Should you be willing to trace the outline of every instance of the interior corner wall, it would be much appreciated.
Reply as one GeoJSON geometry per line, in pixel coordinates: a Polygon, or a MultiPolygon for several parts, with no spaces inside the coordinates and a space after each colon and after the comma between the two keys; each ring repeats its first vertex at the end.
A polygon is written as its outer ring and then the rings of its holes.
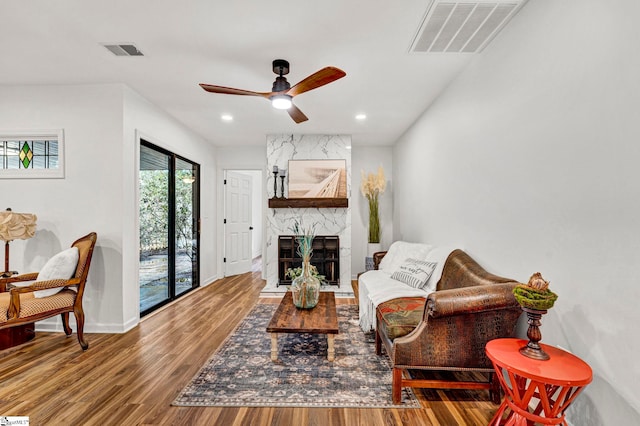
{"type": "Polygon", "coordinates": [[[365,271],[365,259],[368,249],[368,241],[369,209],[367,200],[362,194],[360,190],[362,179],[360,174],[376,173],[381,165],[384,170],[386,181],[386,190],[379,198],[379,207],[381,238],[381,245],[383,250],[387,250],[393,241],[393,184],[391,177],[393,173],[392,163],[393,150],[392,146],[352,146],[352,195],[350,201],[352,212],[352,246],[351,250],[352,254],[351,265],[352,279],[356,279],[358,273],[365,271]]]}
{"type": "Polygon", "coordinates": [[[217,215],[214,195],[217,184],[216,166],[213,146],[162,110],[126,86],[123,86],[124,111],[123,116],[123,132],[124,148],[121,160],[124,166],[122,192],[124,216],[128,218],[123,224],[123,291],[124,321],[128,329],[139,321],[139,247],[138,197],[139,139],[141,138],[200,165],[200,214],[201,218],[200,251],[200,286],[206,286],[218,277],[217,264],[209,260],[218,257],[216,247],[215,226],[217,215]]]}
{"type": "MultiPolygon", "coordinates": [[[[61,179],[0,179],[0,191],[4,207],[11,207],[14,211],[34,213],[38,216],[36,236],[26,241],[18,240],[11,242],[11,268],[23,273],[39,271],[49,258],[69,246],[76,239],[92,231],[97,232],[98,238],[91,265],[84,297],[86,320],[85,332],[121,331],[123,323],[122,247],[123,203],[121,188],[123,184],[122,147],[122,87],[113,85],[58,86],[0,86],[0,130],[39,130],[64,129],[65,177],[61,179]]],[[[59,317],[37,322],[37,330],[63,330],[59,317]]]]}
{"type": "MultiPolygon", "coordinates": [[[[140,132],[159,145],[201,164],[202,193],[213,193],[216,180],[213,147],[187,130],[179,123],[122,84],[47,86],[0,86],[0,132],[14,130],[45,130],[64,129],[65,177],[61,179],[0,179],[0,192],[5,203],[15,211],[34,213],[38,216],[36,236],[27,241],[17,240],[11,243],[11,268],[23,272],[38,271],[51,256],[68,247],[75,239],[94,230],[98,235],[84,297],[85,332],[123,332],[136,325],[139,320],[137,201],[138,148],[136,135],[140,132]]],[[[202,225],[201,244],[201,259],[216,258],[214,198],[203,196],[201,206],[202,225]]],[[[60,319],[53,318],[36,323],[37,330],[62,331],[60,319]]],[[[201,283],[207,283],[207,277],[216,276],[216,263],[201,261],[201,283]]]]}
{"type": "Polygon", "coordinates": [[[540,271],[560,298],[542,321],[542,343],[564,346],[592,366],[594,379],[569,409],[568,420],[575,425],[640,424],[640,397],[636,391],[640,365],[635,358],[640,351],[636,325],[640,322],[638,272],[640,261],[640,132],[637,117],[640,110],[640,56],[638,52],[640,3],[634,1],[566,0],[530,0],[494,41],[472,62],[394,146],[394,237],[437,244],[459,244],[490,271],[525,282],[533,272],[540,271]]]}

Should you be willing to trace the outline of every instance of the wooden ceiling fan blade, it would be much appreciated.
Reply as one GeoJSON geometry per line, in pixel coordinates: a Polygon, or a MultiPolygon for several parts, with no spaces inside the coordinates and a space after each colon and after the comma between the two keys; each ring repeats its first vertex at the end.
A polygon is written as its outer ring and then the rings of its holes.
{"type": "Polygon", "coordinates": [[[292,103],[292,106],[288,109],[287,110],[290,116],[296,123],[300,123],[308,120],[308,117],[298,108],[294,105],[292,103]]]}
{"type": "Polygon", "coordinates": [[[257,96],[267,98],[267,99],[274,94],[271,92],[258,92],[246,90],[213,85],[205,84],[199,84],[205,91],[213,93],[228,94],[236,95],[257,96]]]}
{"type": "Polygon", "coordinates": [[[288,95],[295,96],[305,92],[322,86],[328,84],[345,76],[346,73],[338,68],[329,66],[331,67],[326,67],[307,77],[292,87],[287,92],[288,95]]]}

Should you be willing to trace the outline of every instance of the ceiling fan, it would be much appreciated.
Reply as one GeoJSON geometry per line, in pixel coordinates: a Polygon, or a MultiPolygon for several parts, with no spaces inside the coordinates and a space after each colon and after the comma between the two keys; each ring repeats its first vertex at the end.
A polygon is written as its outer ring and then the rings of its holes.
{"type": "Polygon", "coordinates": [[[296,96],[308,91],[328,84],[345,76],[345,72],[335,67],[325,67],[304,79],[292,87],[283,75],[288,74],[290,69],[288,61],[281,59],[277,59],[273,61],[273,72],[279,76],[275,79],[271,92],[258,92],[206,84],[199,84],[203,89],[209,92],[216,93],[237,95],[256,96],[262,97],[271,101],[273,107],[280,109],[286,109],[291,117],[297,124],[308,120],[305,114],[292,103],[292,99],[296,96]]]}

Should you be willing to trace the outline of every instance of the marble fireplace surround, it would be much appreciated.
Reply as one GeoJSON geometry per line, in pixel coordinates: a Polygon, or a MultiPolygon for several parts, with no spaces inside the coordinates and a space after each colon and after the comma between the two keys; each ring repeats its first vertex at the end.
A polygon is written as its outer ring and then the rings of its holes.
{"type": "MultiPolygon", "coordinates": [[[[326,290],[334,291],[338,295],[353,296],[351,284],[351,207],[343,208],[268,208],[266,224],[266,255],[263,259],[263,265],[266,265],[266,285],[261,294],[265,296],[281,294],[287,291],[288,286],[278,286],[278,235],[292,235],[291,225],[296,218],[302,217],[305,224],[316,223],[316,235],[337,235],[340,239],[340,286],[326,286],[326,290]]],[[[288,169],[288,159],[345,159],[347,168],[347,197],[351,199],[351,151],[347,147],[351,147],[351,135],[296,135],[288,134],[286,135],[267,135],[267,156],[266,173],[268,177],[266,185],[268,197],[273,197],[273,166],[288,169]]],[[[286,179],[285,181],[285,196],[287,196],[286,179]]],[[[278,177],[278,189],[281,181],[278,177]]]]}

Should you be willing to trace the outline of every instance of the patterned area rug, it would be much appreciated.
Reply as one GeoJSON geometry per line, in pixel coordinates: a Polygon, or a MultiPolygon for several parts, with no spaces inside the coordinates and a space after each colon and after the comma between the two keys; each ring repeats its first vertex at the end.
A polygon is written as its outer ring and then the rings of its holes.
{"type": "Polygon", "coordinates": [[[410,388],[403,389],[402,405],[394,406],[391,401],[391,368],[388,357],[375,355],[374,333],[364,334],[358,325],[357,305],[337,305],[340,332],[335,338],[335,362],[327,361],[327,340],[325,335],[299,334],[279,334],[278,339],[278,361],[274,362],[270,359],[270,335],[264,331],[276,308],[277,304],[258,304],[241,323],[186,387],[180,393],[172,405],[181,406],[250,406],[303,407],[420,408],[420,404],[410,388]]]}

